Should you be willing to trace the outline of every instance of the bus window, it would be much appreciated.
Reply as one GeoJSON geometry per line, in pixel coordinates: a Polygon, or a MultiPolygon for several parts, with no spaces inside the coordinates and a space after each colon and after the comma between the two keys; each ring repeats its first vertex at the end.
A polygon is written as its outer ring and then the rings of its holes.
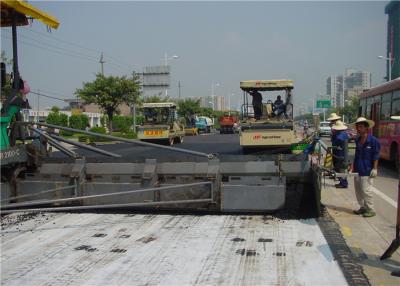
{"type": "Polygon", "coordinates": [[[371,111],[372,105],[374,101],[373,97],[368,97],[370,98],[367,98],[366,108],[365,117],[369,119],[370,117],[371,119],[371,111]]]}
{"type": "Polygon", "coordinates": [[[359,107],[358,116],[359,117],[363,116],[364,118],[365,116],[365,114],[366,110],[365,112],[366,104],[366,99],[360,99],[359,107]]]}
{"type": "Polygon", "coordinates": [[[392,108],[391,115],[400,115],[400,98],[395,100],[392,103],[392,108]]]}
{"type": "Polygon", "coordinates": [[[382,101],[380,115],[380,120],[390,120],[391,102],[391,93],[385,93],[382,97],[382,101]]]}
{"type": "Polygon", "coordinates": [[[393,93],[393,100],[396,99],[400,99],[400,90],[395,90],[393,93]]]}

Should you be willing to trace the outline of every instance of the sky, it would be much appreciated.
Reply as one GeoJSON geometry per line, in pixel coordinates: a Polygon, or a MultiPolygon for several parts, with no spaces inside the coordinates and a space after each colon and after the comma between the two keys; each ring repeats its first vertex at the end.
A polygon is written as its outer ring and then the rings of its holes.
{"type": "MultiPolygon", "coordinates": [[[[329,76],[343,74],[347,67],[371,72],[373,86],[382,83],[385,75],[385,61],[376,56],[386,54],[386,34],[387,16],[383,10],[388,1],[357,1],[353,2],[307,1],[282,2],[256,1],[215,2],[211,1],[148,2],[122,1],[28,1],[34,6],[56,17],[60,22],[59,28],[48,33],[45,25],[35,20],[30,26],[18,28],[19,52],[19,65],[22,78],[28,81],[32,90],[63,99],[74,98],[75,90],[82,87],[83,82],[94,81],[96,73],[101,72],[100,55],[104,53],[104,75],[129,75],[133,71],[142,72],[144,67],[163,65],[165,55],[179,57],[168,61],[171,66],[171,87],[167,94],[172,97],[178,97],[178,81],[181,86],[181,97],[210,96],[212,91],[212,85],[217,83],[213,94],[224,96],[227,101],[230,94],[233,109],[242,99],[242,92],[239,87],[240,80],[263,79],[294,79],[293,95],[295,111],[303,104],[310,104],[315,97],[326,92],[326,80],[329,76]]],[[[12,55],[11,28],[1,28],[1,48],[10,59],[12,55]]],[[[39,101],[40,108],[67,105],[61,101],[41,97],[39,101]]],[[[28,98],[33,109],[38,107],[37,95],[30,94],[28,98]]]]}

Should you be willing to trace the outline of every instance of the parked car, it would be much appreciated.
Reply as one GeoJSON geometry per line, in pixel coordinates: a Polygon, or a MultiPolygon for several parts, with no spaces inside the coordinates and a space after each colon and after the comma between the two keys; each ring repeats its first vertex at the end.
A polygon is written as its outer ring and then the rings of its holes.
{"type": "Polygon", "coordinates": [[[354,142],[355,140],[358,136],[358,135],[357,131],[351,128],[348,128],[346,131],[347,135],[348,133],[349,138],[349,142],[354,142]]]}
{"type": "Polygon", "coordinates": [[[318,129],[320,137],[321,136],[325,136],[323,135],[331,136],[332,133],[330,123],[331,122],[325,121],[321,122],[320,122],[318,129]]]}

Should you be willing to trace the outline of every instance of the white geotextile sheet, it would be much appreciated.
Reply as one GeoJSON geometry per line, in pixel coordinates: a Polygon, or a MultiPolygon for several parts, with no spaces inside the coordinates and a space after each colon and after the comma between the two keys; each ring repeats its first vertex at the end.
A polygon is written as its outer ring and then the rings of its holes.
{"type": "MultiPolygon", "coordinates": [[[[108,214],[91,214],[47,213],[38,215],[29,220],[5,225],[1,234],[1,285],[199,285],[348,285],[325,240],[315,220],[283,220],[269,216],[227,215],[198,215],[108,214]]],[[[6,220],[18,220],[18,215],[14,214],[6,220]]]]}

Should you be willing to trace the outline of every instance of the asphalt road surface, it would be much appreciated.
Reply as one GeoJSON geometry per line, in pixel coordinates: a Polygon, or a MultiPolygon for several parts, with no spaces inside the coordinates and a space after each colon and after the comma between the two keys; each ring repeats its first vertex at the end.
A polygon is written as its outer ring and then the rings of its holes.
{"type": "MultiPolygon", "coordinates": [[[[211,133],[209,134],[201,134],[197,136],[185,136],[183,144],[175,144],[171,147],[176,149],[183,148],[181,149],[191,150],[208,154],[223,155],[238,155],[242,154],[242,150],[239,144],[239,134],[227,134],[211,133]]],[[[108,151],[121,155],[124,160],[140,160],[152,158],[167,160],[181,160],[185,158],[188,158],[192,160],[198,156],[181,153],[154,147],[142,146],[137,144],[123,143],[114,143],[110,144],[98,143],[96,147],[108,151]]],[[[88,158],[105,158],[104,156],[88,151],[73,147],[71,149],[77,153],[85,156],[88,158]]],[[[54,154],[55,157],[64,156],[58,152],[54,154]]]]}

